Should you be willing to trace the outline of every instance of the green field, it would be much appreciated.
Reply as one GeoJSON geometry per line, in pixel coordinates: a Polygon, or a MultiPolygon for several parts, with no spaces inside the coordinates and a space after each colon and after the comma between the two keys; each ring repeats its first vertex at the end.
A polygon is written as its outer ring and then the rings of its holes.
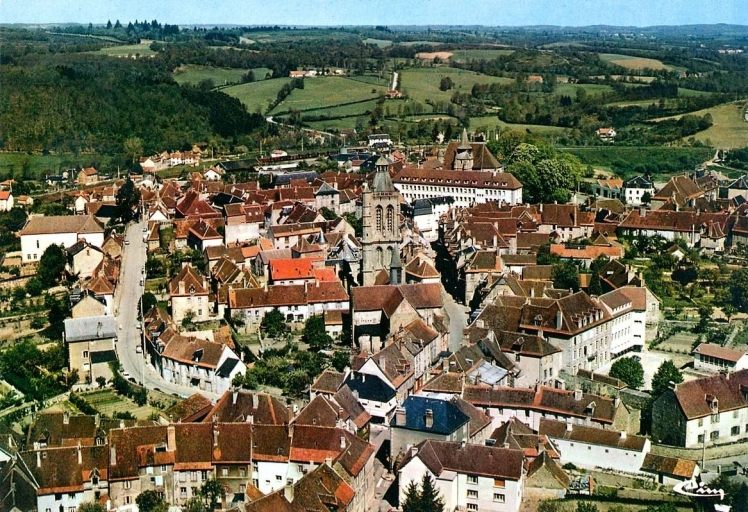
{"type": "Polygon", "coordinates": [[[360,82],[365,83],[387,87],[391,79],[391,75],[389,73],[385,73],[381,78],[377,75],[368,74],[364,75],[358,75],[350,76],[348,79],[360,82]]]}
{"type": "Polygon", "coordinates": [[[474,117],[470,118],[470,129],[476,131],[499,128],[516,130],[524,132],[549,135],[560,135],[567,129],[562,127],[541,125],[525,124],[516,124],[503,122],[496,116],[483,116],[481,117],[474,117]]]}
{"type": "Polygon", "coordinates": [[[343,77],[326,76],[304,80],[304,89],[294,89],[290,95],[279,105],[274,109],[274,113],[287,112],[293,109],[301,111],[369,99],[375,99],[386,91],[385,87],[360,82],[343,77]]]}
{"type": "Polygon", "coordinates": [[[459,49],[453,50],[453,55],[451,60],[457,62],[464,62],[470,60],[492,60],[502,56],[513,54],[514,49],[490,48],[479,48],[477,49],[459,49]]]}
{"type": "Polygon", "coordinates": [[[560,96],[568,96],[575,97],[578,90],[582,89],[586,91],[588,95],[592,96],[610,92],[613,90],[611,86],[600,84],[557,84],[554,90],[554,94],[560,96]]]}
{"type": "Polygon", "coordinates": [[[434,68],[424,68],[406,69],[401,72],[401,90],[410,98],[425,104],[427,100],[449,102],[455,92],[469,93],[475,83],[483,84],[498,83],[505,84],[515,82],[510,78],[489,76],[470,71],[446,67],[436,67],[434,68]],[[439,90],[440,80],[444,77],[450,77],[454,83],[454,87],[446,91],[439,90]]]}
{"type": "Polygon", "coordinates": [[[134,402],[128,398],[119,395],[110,389],[104,389],[96,391],[81,394],[82,398],[93,407],[98,410],[101,414],[112,418],[115,412],[131,412],[137,419],[146,420],[157,410],[147,405],[139,406],[134,402]]]}
{"type": "MultiPolygon", "coordinates": [[[[244,69],[228,68],[219,68],[207,66],[191,65],[186,65],[176,69],[173,73],[175,81],[180,84],[185,84],[196,85],[202,81],[208,79],[212,80],[215,86],[221,86],[229,84],[236,84],[240,83],[242,78],[248,71],[244,69]]],[[[261,81],[265,79],[267,73],[271,71],[267,68],[255,68],[253,71],[256,81],[261,81]]]]}
{"type": "Polygon", "coordinates": [[[232,86],[222,89],[222,92],[239,99],[247,108],[251,113],[259,110],[263,112],[267,109],[269,101],[274,101],[278,92],[284,84],[288,83],[292,79],[284,77],[256,82],[232,86]]]}
{"type": "Polygon", "coordinates": [[[96,165],[98,169],[110,170],[109,165],[112,158],[95,154],[84,154],[80,155],[66,154],[32,154],[9,152],[0,152],[0,179],[6,179],[13,176],[40,179],[44,178],[46,174],[52,174],[64,169],[80,166],[87,166],[96,165]]]}
{"type": "Polygon", "coordinates": [[[378,39],[372,38],[368,38],[361,41],[365,44],[370,44],[375,45],[380,48],[385,48],[391,46],[392,46],[393,42],[389,40],[378,39]]]}
{"type": "Polygon", "coordinates": [[[126,45],[110,46],[97,51],[95,53],[116,57],[133,57],[137,56],[144,57],[152,57],[157,53],[150,49],[150,44],[153,42],[149,40],[142,40],[140,44],[126,45]]]}
{"type": "Polygon", "coordinates": [[[637,70],[649,69],[658,70],[666,69],[671,70],[676,68],[665,64],[663,62],[657,59],[645,58],[619,54],[609,54],[603,53],[599,55],[600,59],[607,63],[614,64],[628,69],[637,70]]]}
{"type": "MultiPolygon", "coordinates": [[[[688,113],[688,115],[702,116],[708,113],[712,116],[713,125],[709,128],[694,135],[697,140],[710,143],[714,148],[728,149],[748,147],[748,123],[744,119],[744,114],[748,103],[742,101],[738,102],[720,105],[710,108],[688,113]]],[[[666,119],[676,119],[682,116],[674,116],[666,119]]]]}

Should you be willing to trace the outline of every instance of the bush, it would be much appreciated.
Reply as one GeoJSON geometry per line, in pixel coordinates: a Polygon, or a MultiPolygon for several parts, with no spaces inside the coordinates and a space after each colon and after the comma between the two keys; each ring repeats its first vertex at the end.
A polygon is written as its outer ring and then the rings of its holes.
{"type": "Polygon", "coordinates": [[[70,402],[74,405],[83,413],[87,415],[94,415],[99,412],[79,395],[71,392],[69,399],[70,402]]]}

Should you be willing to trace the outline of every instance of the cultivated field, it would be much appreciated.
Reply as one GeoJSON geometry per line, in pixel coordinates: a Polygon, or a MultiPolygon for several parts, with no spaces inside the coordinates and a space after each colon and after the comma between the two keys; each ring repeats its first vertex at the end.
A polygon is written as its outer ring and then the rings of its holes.
{"type": "Polygon", "coordinates": [[[583,89],[589,96],[612,92],[612,87],[608,85],[598,84],[558,84],[554,89],[554,94],[560,96],[571,96],[572,98],[576,96],[578,90],[583,89]]]}
{"type": "MultiPolygon", "coordinates": [[[[703,142],[710,141],[713,146],[719,148],[728,149],[744,147],[748,146],[748,123],[744,119],[744,114],[747,103],[744,101],[722,105],[689,113],[692,115],[702,116],[707,113],[711,114],[713,121],[713,125],[709,128],[696,134],[694,137],[703,142]]],[[[672,118],[679,118],[682,116],[673,116],[672,118]]],[[[670,119],[668,118],[662,118],[657,120],[670,119]]]]}
{"type": "Polygon", "coordinates": [[[346,103],[376,98],[387,91],[384,87],[360,82],[343,77],[330,76],[307,79],[304,82],[304,89],[294,89],[290,95],[279,105],[274,109],[275,113],[296,110],[302,111],[346,103]]]}
{"type": "Polygon", "coordinates": [[[140,44],[112,46],[100,49],[96,53],[116,57],[149,57],[153,56],[157,53],[150,49],[150,44],[154,41],[148,40],[142,40],[140,44]]]}
{"type": "Polygon", "coordinates": [[[0,178],[6,179],[21,172],[25,177],[44,178],[46,174],[58,174],[60,170],[74,167],[78,165],[83,166],[93,165],[99,168],[108,167],[112,157],[93,154],[83,154],[79,155],[67,154],[31,154],[15,152],[0,152],[0,178]]]}
{"type": "Polygon", "coordinates": [[[403,70],[401,74],[401,90],[410,98],[425,104],[427,100],[449,102],[454,92],[469,93],[473,85],[477,83],[483,84],[498,83],[511,83],[515,80],[509,78],[489,76],[467,70],[445,67],[436,67],[434,68],[419,68],[403,70]],[[452,89],[445,91],[439,90],[440,80],[444,77],[450,77],[454,84],[452,89]]]}
{"type": "Polygon", "coordinates": [[[439,52],[420,52],[416,53],[416,58],[421,60],[428,61],[432,61],[438,58],[442,61],[447,61],[452,57],[453,53],[448,51],[441,51],[439,52]]]}
{"type": "MultiPolygon", "coordinates": [[[[185,65],[174,70],[173,75],[176,82],[183,84],[198,85],[201,81],[209,79],[212,80],[215,86],[240,83],[242,78],[248,71],[244,69],[228,68],[219,68],[207,66],[191,65],[185,65]]],[[[257,68],[252,70],[256,81],[260,81],[265,79],[267,73],[271,71],[267,68],[257,68]]]]}
{"type": "Polygon", "coordinates": [[[453,51],[451,60],[455,62],[465,62],[471,60],[490,60],[495,59],[501,56],[509,55],[515,51],[513,49],[497,48],[479,48],[475,49],[458,49],[453,51]]]}
{"type": "Polygon", "coordinates": [[[661,61],[656,59],[637,57],[619,54],[599,54],[599,58],[605,62],[620,66],[628,69],[637,70],[651,69],[655,70],[668,69],[673,69],[673,67],[665,64],[661,61]]]}
{"type": "Polygon", "coordinates": [[[143,406],[139,406],[128,398],[119,395],[109,388],[97,391],[80,394],[91,406],[95,408],[102,414],[111,417],[117,412],[130,412],[138,419],[148,419],[155,410],[151,407],[147,405],[143,406]]]}
{"type": "Polygon", "coordinates": [[[566,129],[562,127],[541,125],[525,124],[515,124],[503,122],[496,116],[484,116],[482,117],[474,117],[470,118],[470,129],[480,131],[489,129],[493,130],[497,128],[506,129],[510,129],[524,132],[549,135],[561,135],[566,129]]]}
{"type": "Polygon", "coordinates": [[[239,99],[247,108],[251,113],[259,109],[263,112],[267,109],[269,102],[275,100],[278,92],[284,84],[290,82],[290,78],[285,77],[250,83],[232,86],[222,89],[222,92],[239,99]]]}

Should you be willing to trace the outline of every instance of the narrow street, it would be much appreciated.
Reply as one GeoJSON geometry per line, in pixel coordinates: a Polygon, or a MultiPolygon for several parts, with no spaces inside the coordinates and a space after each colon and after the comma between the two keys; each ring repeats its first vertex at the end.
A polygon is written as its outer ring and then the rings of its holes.
{"type": "MultiPolygon", "coordinates": [[[[143,239],[143,228],[146,223],[142,221],[128,226],[126,233],[126,243],[123,249],[121,273],[119,285],[116,290],[114,305],[118,326],[118,341],[116,345],[116,351],[123,370],[137,382],[142,384],[150,390],[154,389],[184,397],[187,397],[199,390],[165,381],[153,367],[147,363],[143,355],[136,352],[136,347],[141,344],[141,332],[138,327],[139,302],[144,290],[141,280],[146,258],[146,248],[143,239]]],[[[212,394],[201,392],[211,399],[216,398],[212,394]]]]}
{"type": "Polygon", "coordinates": [[[468,316],[466,312],[466,307],[454,301],[453,297],[447,293],[443,293],[444,307],[449,317],[449,328],[450,332],[449,349],[452,352],[456,352],[463,344],[463,334],[466,324],[468,316]]]}

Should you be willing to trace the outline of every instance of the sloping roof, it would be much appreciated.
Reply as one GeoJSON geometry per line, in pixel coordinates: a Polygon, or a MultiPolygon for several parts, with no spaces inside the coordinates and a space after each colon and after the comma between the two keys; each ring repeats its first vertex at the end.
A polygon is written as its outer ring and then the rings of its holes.
{"type": "Polygon", "coordinates": [[[104,233],[104,227],[95,217],[90,215],[86,216],[75,215],[77,216],[33,216],[28,219],[26,224],[23,229],[19,232],[19,236],[29,235],[73,233],[81,234],[100,233],[104,233]]]}
{"type": "Polygon", "coordinates": [[[190,265],[185,265],[169,282],[169,293],[171,296],[188,295],[207,295],[209,291],[207,284],[203,276],[199,274],[197,270],[190,265]],[[180,292],[180,282],[184,282],[184,291],[180,292]]]}
{"type": "Polygon", "coordinates": [[[93,316],[95,317],[69,318],[64,320],[65,330],[65,340],[68,342],[74,342],[88,340],[110,339],[116,337],[117,329],[115,318],[110,316],[93,316]]]}
{"type": "Polygon", "coordinates": [[[631,435],[613,430],[578,425],[542,418],[541,417],[538,429],[538,433],[553,438],[626,450],[631,450],[642,451],[646,444],[647,439],[641,436],[631,435]]]}
{"type": "Polygon", "coordinates": [[[465,139],[460,141],[451,141],[447,146],[444,153],[444,168],[449,169],[453,169],[456,156],[460,147],[467,149],[466,145],[472,150],[472,156],[473,164],[472,169],[477,171],[483,169],[496,169],[502,166],[490,151],[485,143],[475,142],[468,142],[467,145],[465,139]]]}
{"type": "Polygon", "coordinates": [[[693,351],[693,353],[718,359],[730,362],[735,363],[744,356],[746,355],[744,352],[720,346],[720,345],[709,343],[700,343],[693,351]]]}
{"type": "Polygon", "coordinates": [[[344,384],[350,388],[354,395],[363,399],[380,402],[387,402],[393,399],[396,395],[396,390],[379,377],[375,375],[370,375],[357,372],[351,372],[347,377],[344,384]]]}
{"type": "Polygon", "coordinates": [[[419,167],[405,167],[393,177],[393,181],[398,184],[412,184],[491,189],[508,190],[516,190],[522,188],[522,184],[512,174],[505,172],[481,171],[476,170],[470,171],[462,171],[418,168],[419,167]]]}
{"type": "Polygon", "coordinates": [[[345,374],[329,369],[325,369],[317,378],[311,386],[312,391],[327,393],[336,393],[343,384],[345,378],[345,374]]]}
{"type": "Polygon", "coordinates": [[[412,457],[419,457],[434,475],[441,475],[443,471],[453,471],[457,473],[503,479],[518,480],[522,477],[524,461],[524,456],[521,450],[492,447],[476,444],[462,444],[458,442],[427,440],[417,446],[415,455],[409,454],[403,462],[402,466],[408,463],[412,457]]]}
{"type": "Polygon", "coordinates": [[[722,374],[684,382],[676,385],[674,393],[684,413],[689,420],[710,415],[712,414],[711,401],[716,398],[719,411],[723,412],[748,407],[748,369],[722,375],[722,374]]]}
{"type": "Polygon", "coordinates": [[[218,400],[213,408],[206,416],[204,421],[209,422],[215,421],[224,422],[245,422],[251,417],[253,425],[283,425],[288,424],[291,415],[283,402],[274,396],[264,393],[252,392],[245,390],[236,390],[234,391],[226,391],[218,400]]]}
{"type": "Polygon", "coordinates": [[[212,407],[212,402],[206,397],[198,392],[185,399],[183,399],[164,411],[164,414],[169,418],[171,422],[177,423],[184,422],[199,421],[209,412],[212,407]]]}
{"type": "Polygon", "coordinates": [[[642,465],[641,470],[657,473],[661,473],[685,479],[691,479],[695,474],[697,465],[696,461],[692,460],[665,456],[650,453],[646,454],[642,465]]]}
{"type": "Polygon", "coordinates": [[[411,395],[405,399],[401,407],[406,411],[403,423],[397,414],[390,424],[394,427],[446,435],[450,435],[469,422],[469,417],[460,410],[451,400],[447,400],[415,395],[411,395]]]}

